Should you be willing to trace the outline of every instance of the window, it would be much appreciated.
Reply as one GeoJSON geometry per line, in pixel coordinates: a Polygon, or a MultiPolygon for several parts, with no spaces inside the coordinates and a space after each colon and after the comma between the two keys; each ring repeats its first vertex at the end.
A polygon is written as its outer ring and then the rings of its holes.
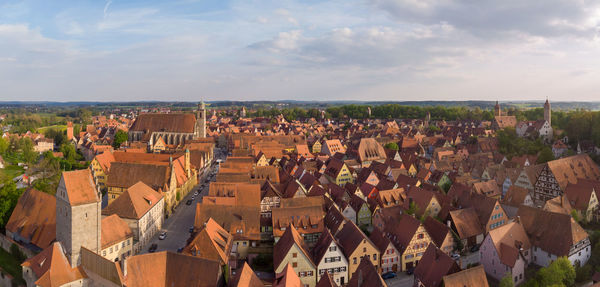
{"type": "Polygon", "coordinates": [[[103,256],[106,256],[106,250],[103,250],[103,256]]]}
{"type": "Polygon", "coordinates": [[[355,256],[353,259],[353,264],[357,264],[357,259],[355,256]]]}
{"type": "Polygon", "coordinates": [[[418,234],[417,238],[419,239],[423,239],[424,238],[424,234],[423,233],[419,233],[421,234],[418,234]]]}
{"type": "Polygon", "coordinates": [[[293,253],[292,256],[293,258],[297,258],[297,253],[293,253]]]}
{"type": "Polygon", "coordinates": [[[373,254],[373,260],[377,260],[377,254],[373,254]]]}
{"type": "Polygon", "coordinates": [[[297,266],[297,262],[293,262],[292,265],[292,267],[296,268],[297,266]]]}
{"type": "Polygon", "coordinates": [[[330,248],[329,246],[329,251],[336,251],[337,249],[337,247],[335,246],[331,246],[330,248]]]}

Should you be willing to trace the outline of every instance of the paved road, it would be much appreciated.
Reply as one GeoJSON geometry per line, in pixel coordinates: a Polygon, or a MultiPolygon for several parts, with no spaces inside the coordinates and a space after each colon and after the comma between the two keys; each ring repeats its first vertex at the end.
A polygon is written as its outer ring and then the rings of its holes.
{"type": "Polygon", "coordinates": [[[414,279],[413,275],[407,275],[406,273],[402,272],[397,272],[397,277],[390,279],[385,280],[386,284],[390,287],[412,287],[413,285],[414,279]]]}
{"type": "MultiPolygon", "coordinates": [[[[199,184],[194,187],[180,202],[175,212],[168,218],[164,221],[162,230],[167,232],[167,238],[163,240],[158,240],[158,235],[157,233],[149,243],[140,253],[147,253],[150,246],[155,243],[158,245],[157,251],[171,251],[176,252],[178,248],[184,247],[190,235],[189,230],[193,225],[194,223],[196,204],[201,201],[202,197],[207,194],[209,185],[204,183],[205,178],[212,172],[216,172],[216,165],[205,171],[202,176],[199,184]],[[192,205],[187,205],[186,202],[193,196],[196,191],[200,194],[194,198],[192,205]],[[200,189],[201,185],[205,185],[204,189],[200,189]]],[[[216,159],[224,159],[226,155],[215,152],[216,159]]],[[[214,182],[216,177],[212,177],[214,182]]]]}

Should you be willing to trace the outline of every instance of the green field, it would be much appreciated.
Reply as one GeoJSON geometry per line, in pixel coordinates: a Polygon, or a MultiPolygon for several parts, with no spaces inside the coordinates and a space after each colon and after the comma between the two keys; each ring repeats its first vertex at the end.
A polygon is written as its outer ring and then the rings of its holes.
{"type": "Polygon", "coordinates": [[[8,165],[7,163],[4,169],[0,169],[0,182],[3,182],[7,180],[12,179],[24,173],[24,168],[16,165],[8,165]]]}
{"type": "Polygon", "coordinates": [[[47,129],[51,129],[52,128],[57,130],[62,131],[66,130],[67,126],[65,125],[53,125],[51,126],[47,126],[38,128],[37,131],[39,133],[43,134],[47,129]]]}

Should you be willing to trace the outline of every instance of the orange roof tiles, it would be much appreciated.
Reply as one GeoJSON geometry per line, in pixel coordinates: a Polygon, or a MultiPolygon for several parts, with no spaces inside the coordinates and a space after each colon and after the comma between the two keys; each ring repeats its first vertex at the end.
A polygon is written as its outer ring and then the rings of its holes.
{"type": "Polygon", "coordinates": [[[91,203],[100,201],[89,169],[82,170],[63,172],[61,181],[64,182],[65,187],[67,192],[67,196],[69,201],[72,205],[77,205],[91,203]]]}
{"type": "Polygon", "coordinates": [[[46,287],[61,286],[68,283],[85,278],[88,277],[87,276],[81,267],[72,268],[59,242],[55,242],[43,251],[35,256],[27,260],[20,265],[31,268],[33,272],[38,279],[35,283],[37,286],[46,287]]]}
{"type": "Polygon", "coordinates": [[[18,234],[22,238],[28,240],[33,244],[42,249],[47,248],[56,238],[56,197],[34,189],[29,189],[22,194],[17,203],[5,227],[7,231],[18,234]]]}
{"type": "Polygon", "coordinates": [[[101,211],[103,215],[117,214],[120,218],[139,219],[145,214],[163,198],[163,195],[157,192],[147,185],[140,181],[127,189],[127,190],[101,211]]]}
{"type": "Polygon", "coordinates": [[[108,248],[110,246],[123,241],[128,238],[133,237],[133,233],[126,222],[121,219],[118,215],[114,214],[109,216],[102,219],[101,226],[101,241],[102,249],[108,248]]]}

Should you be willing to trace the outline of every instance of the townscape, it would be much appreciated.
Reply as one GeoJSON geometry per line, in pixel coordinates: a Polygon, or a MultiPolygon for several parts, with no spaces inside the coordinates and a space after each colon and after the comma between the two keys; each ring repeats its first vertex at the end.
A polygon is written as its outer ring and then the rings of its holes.
{"type": "MultiPolygon", "coordinates": [[[[310,286],[541,286],[582,284],[600,281],[600,227],[600,169],[590,155],[598,152],[572,140],[553,127],[550,101],[546,100],[541,119],[520,121],[495,102],[492,120],[432,118],[429,112],[422,118],[374,118],[369,105],[366,118],[335,117],[325,110],[294,119],[284,116],[262,117],[255,108],[200,105],[187,111],[164,108],[133,108],[131,112],[90,114],[87,126],[69,121],[54,139],[32,131],[15,134],[6,131],[0,141],[14,143],[30,138],[13,156],[31,148],[35,154],[26,173],[4,184],[3,190],[16,181],[22,191],[7,217],[0,251],[19,259],[13,273],[3,264],[1,286],[310,286]],[[532,153],[508,154],[506,134],[543,146],[532,153]],[[57,168],[40,168],[57,158],[57,168]],[[68,162],[69,153],[75,153],[79,160],[68,162]],[[61,138],[62,146],[55,146],[56,138],[61,138]]],[[[4,170],[21,166],[7,158],[2,161],[4,170]]]]}

